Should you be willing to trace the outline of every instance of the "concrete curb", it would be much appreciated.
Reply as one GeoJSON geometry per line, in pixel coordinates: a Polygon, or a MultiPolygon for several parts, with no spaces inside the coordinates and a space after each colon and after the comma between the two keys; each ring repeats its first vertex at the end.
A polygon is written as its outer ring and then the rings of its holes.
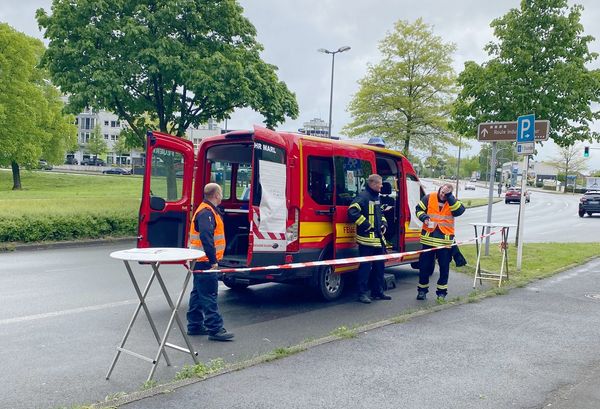
{"type": "Polygon", "coordinates": [[[106,245],[130,242],[135,245],[136,237],[128,236],[130,237],[109,237],[98,239],[93,239],[73,241],[47,242],[23,243],[0,243],[0,253],[19,251],[32,251],[46,249],[57,249],[84,246],[106,245]]]}

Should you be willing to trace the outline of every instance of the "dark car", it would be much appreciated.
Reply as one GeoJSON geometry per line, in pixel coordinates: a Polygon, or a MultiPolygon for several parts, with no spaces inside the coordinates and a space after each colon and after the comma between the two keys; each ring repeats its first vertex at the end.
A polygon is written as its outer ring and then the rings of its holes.
{"type": "Polygon", "coordinates": [[[93,166],[105,166],[105,162],[103,159],[97,158],[84,158],[81,163],[82,165],[93,166]]]}
{"type": "Polygon", "coordinates": [[[72,165],[78,165],[78,160],[76,158],[72,157],[67,157],[65,161],[65,164],[72,165]]]}
{"type": "MultiPolygon", "coordinates": [[[[521,197],[521,189],[519,188],[511,187],[506,191],[505,198],[505,203],[507,204],[513,202],[520,203],[521,197]]],[[[525,194],[525,199],[526,203],[530,203],[530,193],[526,189],[525,194]]]]}
{"type": "Polygon", "coordinates": [[[128,170],[123,168],[117,168],[111,168],[103,171],[102,173],[105,174],[112,174],[127,175],[131,175],[131,171],[128,170]]]}
{"type": "Polygon", "coordinates": [[[51,170],[53,169],[52,165],[49,165],[46,160],[39,160],[38,163],[38,169],[47,170],[51,170]]]}
{"type": "Polygon", "coordinates": [[[590,217],[593,213],[600,213],[600,190],[589,190],[584,193],[580,200],[578,213],[580,217],[584,217],[586,212],[590,217]]]}

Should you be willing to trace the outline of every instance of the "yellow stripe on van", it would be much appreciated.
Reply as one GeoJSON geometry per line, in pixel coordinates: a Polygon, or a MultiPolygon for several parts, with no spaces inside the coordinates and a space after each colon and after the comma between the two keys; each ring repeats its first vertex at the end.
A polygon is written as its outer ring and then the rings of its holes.
{"type": "Polygon", "coordinates": [[[300,222],[300,231],[299,233],[300,237],[321,236],[321,238],[325,236],[333,233],[332,224],[331,222],[300,222]]]}

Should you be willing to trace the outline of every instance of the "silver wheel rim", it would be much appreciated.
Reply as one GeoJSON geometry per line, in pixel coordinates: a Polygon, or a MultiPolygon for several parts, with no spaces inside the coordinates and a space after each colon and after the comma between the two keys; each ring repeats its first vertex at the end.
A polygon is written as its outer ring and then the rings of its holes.
{"type": "Polygon", "coordinates": [[[341,276],[334,273],[332,267],[327,267],[323,277],[324,281],[324,286],[328,293],[334,294],[339,289],[341,281],[341,276]]]}

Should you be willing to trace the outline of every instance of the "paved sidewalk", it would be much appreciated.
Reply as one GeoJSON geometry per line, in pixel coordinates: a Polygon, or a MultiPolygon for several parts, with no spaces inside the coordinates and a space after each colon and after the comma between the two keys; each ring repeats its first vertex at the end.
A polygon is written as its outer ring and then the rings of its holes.
{"type": "Polygon", "coordinates": [[[600,258],[523,289],[514,289],[507,295],[490,298],[477,303],[465,304],[416,318],[406,323],[392,325],[362,333],[358,337],[322,345],[286,358],[208,379],[167,393],[127,404],[124,408],[341,408],[543,408],[596,408],[600,407],[600,282],[600,258]]]}

